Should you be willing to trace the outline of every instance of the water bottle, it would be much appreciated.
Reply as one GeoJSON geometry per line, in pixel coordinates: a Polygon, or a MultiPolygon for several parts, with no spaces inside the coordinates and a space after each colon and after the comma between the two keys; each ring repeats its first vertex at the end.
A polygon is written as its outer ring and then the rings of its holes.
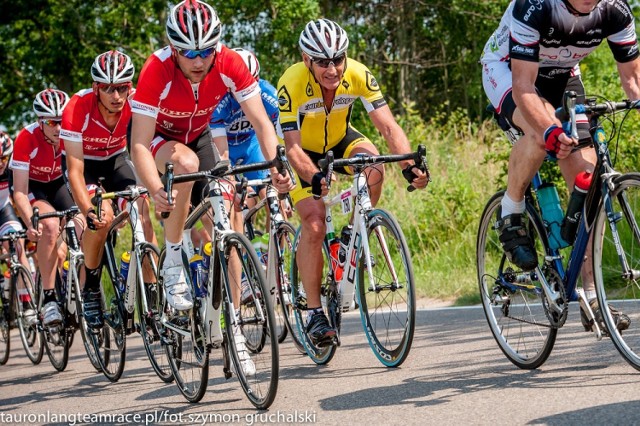
{"type": "Polygon", "coordinates": [[[62,269],[61,278],[62,282],[61,289],[61,298],[63,301],[66,296],[67,285],[67,281],[69,266],[69,262],[70,261],[66,260],[63,262],[62,269]]]}
{"type": "Polygon", "coordinates": [[[203,274],[204,267],[203,264],[203,258],[200,254],[195,254],[189,260],[193,284],[196,297],[203,297],[206,293],[206,289],[204,285],[203,274]]]}
{"type": "Polygon", "coordinates": [[[352,225],[345,225],[341,231],[341,243],[339,251],[339,256],[338,256],[340,264],[344,266],[346,259],[346,253],[350,240],[352,232],[352,225]]]}
{"type": "Polygon", "coordinates": [[[330,246],[330,256],[332,264],[332,269],[334,270],[335,276],[336,281],[340,281],[342,277],[343,269],[344,262],[340,263],[339,254],[341,244],[339,239],[336,238],[331,241],[330,246]]]}
{"type": "Polygon", "coordinates": [[[550,248],[555,250],[566,247],[569,245],[562,237],[560,231],[561,225],[564,215],[555,185],[551,183],[545,183],[537,189],[538,201],[541,209],[542,217],[548,229],[548,236],[550,248]]]}
{"type": "Polygon", "coordinates": [[[266,263],[268,248],[269,234],[263,234],[262,236],[256,236],[252,241],[255,250],[257,255],[261,262],[263,268],[266,268],[266,263]],[[265,240],[265,235],[267,236],[265,240]]]}
{"type": "Polygon", "coordinates": [[[130,252],[126,251],[121,254],[120,275],[121,279],[119,282],[119,286],[120,294],[123,295],[125,291],[131,256],[130,252]]]}
{"type": "Polygon", "coordinates": [[[208,293],[208,275],[210,268],[211,259],[212,251],[212,242],[207,242],[203,248],[203,271],[202,278],[203,296],[199,297],[205,297],[208,293]]]}
{"type": "Polygon", "coordinates": [[[564,240],[572,244],[575,239],[584,204],[592,179],[592,173],[585,171],[577,175],[575,181],[574,188],[571,194],[568,205],[566,214],[562,223],[561,230],[561,235],[564,240]]]}

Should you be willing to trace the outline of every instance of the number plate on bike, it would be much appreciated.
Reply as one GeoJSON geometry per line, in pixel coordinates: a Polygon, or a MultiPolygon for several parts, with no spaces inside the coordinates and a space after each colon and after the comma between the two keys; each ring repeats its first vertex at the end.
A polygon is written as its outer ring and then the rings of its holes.
{"type": "Polygon", "coordinates": [[[350,213],[352,210],[351,193],[352,192],[348,191],[342,195],[341,206],[342,204],[342,213],[345,214],[350,213]]]}

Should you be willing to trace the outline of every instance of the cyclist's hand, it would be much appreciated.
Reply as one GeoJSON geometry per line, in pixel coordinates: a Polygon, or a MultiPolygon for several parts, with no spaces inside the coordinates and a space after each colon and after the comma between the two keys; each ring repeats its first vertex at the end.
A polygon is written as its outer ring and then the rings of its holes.
{"type": "MultiPolygon", "coordinates": [[[[36,229],[31,226],[27,229],[27,237],[30,241],[37,242],[39,239],[41,235],[41,231],[40,231],[36,229]]],[[[39,229],[41,227],[40,223],[39,225],[39,229]]]]}
{"type": "Polygon", "coordinates": [[[418,189],[422,189],[426,187],[429,181],[428,175],[418,167],[412,164],[404,168],[403,169],[402,173],[405,178],[414,188],[418,189]]]}
{"type": "MultiPolygon", "coordinates": [[[[328,195],[329,190],[326,184],[326,178],[322,172],[318,172],[313,176],[312,180],[311,191],[314,196],[319,197],[323,197],[328,195]]],[[[332,176],[332,181],[336,179],[332,176]]]]}
{"type": "Polygon", "coordinates": [[[275,170],[271,170],[271,179],[273,186],[277,189],[279,193],[287,193],[293,189],[291,178],[289,175],[285,176],[281,175],[280,173],[275,170]]]}
{"type": "Polygon", "coordinates": [[[177,190],[172,188],[172,197],[174,201],[174,204],[169,204],[167,196],[167,192],[162,188],[160,188],[152,194],[152,196],[155,206],[156,211],[161,213],[166,212],[171,212],[175,207],[175,199],[177,196],[177,190]]]}
{"type": "Polygon", "coordinates": [[[103,228],[108,224],[104,218],[104,212],[101,212],[101,216],[99,219],[95,211],[96,210],[92,209],[86,214],[87,226],[90,230],[95,231],[103,228]]]}
{"type": "Polygon", "coordinates": [[[577,141],[573,139],[564,132],[562,128],[554,124],[547,128],[544,134],[545,148],[550,154],[554,155],[559,159],[564,159],[570,154],[573,148],[577,145],[577,141]]]}

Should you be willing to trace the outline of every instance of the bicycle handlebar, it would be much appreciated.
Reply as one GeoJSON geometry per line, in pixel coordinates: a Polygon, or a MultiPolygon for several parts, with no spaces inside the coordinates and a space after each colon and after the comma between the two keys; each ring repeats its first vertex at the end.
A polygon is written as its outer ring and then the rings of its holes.
{"type": "Polygon", "coordinates": [[[71,219],[80,212],[79,208],[77,206],[73,206],[68,209],[63,211],[57,211],[45,213],[41,215],[39,214],[39,210],[37,207],[33,208],[33,215],[31,219],[32,226],[37,230],[38,226],[40,220],[51,218],[64,218],[71,219]]]}

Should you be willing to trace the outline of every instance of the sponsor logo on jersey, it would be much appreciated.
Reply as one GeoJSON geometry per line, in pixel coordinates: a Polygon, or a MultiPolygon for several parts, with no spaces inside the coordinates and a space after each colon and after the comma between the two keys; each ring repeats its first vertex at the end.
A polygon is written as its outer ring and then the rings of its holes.
{"type": "Polygon", "coordinates": [[[366,87],[371,91],[378,91],[381,89],[380,88],[374,76],[368,71],[365,72],[366,78],[366,87]]]}
{"type": "Polygon", "coordinates": [[[308,82],[306,88],[306,94],[308,97],[312,97],[314,93],[313,90],[312,86],[311,86],[310,82],[308,82]]]}
{"type": "Polygon", "coordinates": [[[342,86],[347,90],[349,89],[350,85],[346,80],[343,80],[342,82],[342,86]]]}
{"type": "Polygon", "coordinates": [[[285,86],[283,86],[279,89],[278,94],[278,98],[279,110],[282,112],[291,112],[291,98],[285,86]]]}

